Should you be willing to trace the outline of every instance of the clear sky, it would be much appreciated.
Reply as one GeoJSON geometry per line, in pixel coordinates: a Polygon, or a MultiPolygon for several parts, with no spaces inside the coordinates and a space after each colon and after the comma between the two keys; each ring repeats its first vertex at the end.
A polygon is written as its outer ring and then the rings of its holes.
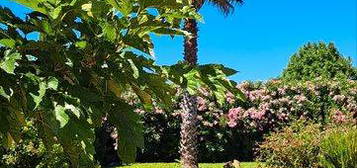
{"type": "MultiPolygon", "coordinates": [[[[357,63],[357,0],[251,0],[247,0],[243,6],[238,6],[232,15],[225,17],[215,8],[208,4],[200,11],[204,18],[204,22],[200,23],[199,46],[199,61],[201,64],[208,63],[219,63],[240,71],[241,72],[231,78],[236,81],[249,80],[265,80],[279,76],[279,75],[287,64],[290,56],[297,51],[299,47],[308,42],[316,42],[320,41],[329,42],[334,42],[341,53],[345,56],[352,57],[355,67],[357,63]]],[[[160,37],[154,37],[156,57],[159,64],[171,64],[175,63],[182,58],[183,47],[182,46],[182,38],[176,38],[172,39],[168,37],[162,36],[160,37]]],[[[10,7],[18,15],[24,16],[28,10],[7,0],[0,0],[0,5],[10,7]]]]}

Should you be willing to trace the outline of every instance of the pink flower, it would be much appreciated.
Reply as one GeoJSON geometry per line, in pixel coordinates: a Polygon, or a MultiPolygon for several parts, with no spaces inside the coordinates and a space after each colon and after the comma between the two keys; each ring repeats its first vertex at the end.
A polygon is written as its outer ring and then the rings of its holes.
{"type": "Polygon", "coordinates": [[[335,95],[332,99],[337,102],[340,103],[344,102],[346,98],[346,96],[342,95],[335,95]]]}
{"type": "Polygon", "coordinates": [[[346,107],[347,109],[353,112],[353,111],[357,112],[357,104],[349,103],[346,107]]]}
{"type": "Polygon", "coordinates": [[[176,110],[178,111],[174,111],[172,114],[173,117],[180,117],[181,118],[183,114],[182,111],[176,110]]]}
{"type": "Polygon", "coordinates": [[[239,107],[237,108],[233,108],[229,110],[228,115],[229,119],[235,120],[239,118],[237,117],[244,111],[243,108],[239,107]]]}
{"type": "Polygon", "coordinates": [[[204,121],[202,122],[204,126],[209,127],[213,127],[214,125],[214,124],[207,121],[204,121]]]}
{"type": "Polygon", "coordinates": [[[146,112],[143,110],[138,108],[134,110],[134,112],[140,114],[144,114],[146,112]]]}
{"type": "Polygon", "coordinates": [[[267,101],[271,99],[272,97],[270,95],[266,95],[262,97],[263,102],[264,101],[267,101]]]}
{"type": "Polygon", "coordinates": [[[259,107],[259,109],[263,111],[267,111],[270,110],[270,104],[268,103],[261,103],[259,107]]]}
{"type": "Polygon", "coordinates": [[[339,110],[335,110],[334,115],[333,114],[332,118],[335,123],[342,123],[346,122],[347,118],[345,114],[344,114],[340,111],[339,110]]]}
{"type": "Polygon", "coordinates": [[[281,120],[288,120],[288,115],[285,113],[281,113],[278,115],[278,119],[281,120]]]}
{"type": "Polygon", "coordinates": [[[235,96],[230,92],[229,91],[226,95],[226,100],[229,104],[233,104],[235,101],[235,96]]]}
{"type": "Polygon", "coordinates": [[[203,121],[203,116],[202,115],[198,115],[197,118],[197,119],[201,121],[202,119],[203,121]]]}
{"type": "Polygon", "coordinates": [[[158,107],[155,107],[154,110],[155,113],[159,114],[163,114],[164,112],[164,110],[158,107]]]}
{"type": "Polygon", "coordinates": [[[253,119],[258,120],[262,120],[266,112],[263,110],[258,110],[254,108],[252,108],[248,109],[249,112],[249,116],[253,119]]]}
{"type": "Polygon", "coordinates": [[[197,97],[197,105],[198,111],[203,111],[207,109],[206,102],[206,100],[205,99],[201,97],[197,97]]]}
{"type": "Polygon", "coordinates": [[[284,97],[282,98],[280,98],[279,101],[283,104],[289,104],[289,102],[290,102],[288,98],[284,97]]]}
{"type": "Polygon", "coordinates": [[[228,124],[228,126],[232,128],[236,126],[237,124],[237,122],[235,121],[229,121],[228,124]]]}
{"type": "Polygon", "coordinates": [[[203,95],[207,97],[211,95],[209,94],[211,94],[209,90],[203,87],[202,87],[197,90],[203,95]]]}
{"type": "Polygon", "coordinates": [[[286,88],[278,88],[278,93],[281,95],[285,95],[286,93],[286,88]]]}
{"type": "Polygon", "coordinates": [[[294,99],[298,102],[296,103],[300,103],[299,104],[304,102],[308,100],[307,99],[304,95],[296,95],[295,97],[294,95],[294,99]]]}
{"type": "Polygon", "coordinates": [[[236,108],[233,108],[229,110],[228,115],[229,122],[228,123],[229,126],[232,127],[236,126],[237,123],[236,122],[244,112],[244,109],[240,107],[236,108]]]}
{"type": "Polygon", "coordinates": [[[246,81],[245,81],[241,83],[236,86],[236,88],[240,89],[242,91],[248,90],[250,86],[250,83],[246,81]]]}

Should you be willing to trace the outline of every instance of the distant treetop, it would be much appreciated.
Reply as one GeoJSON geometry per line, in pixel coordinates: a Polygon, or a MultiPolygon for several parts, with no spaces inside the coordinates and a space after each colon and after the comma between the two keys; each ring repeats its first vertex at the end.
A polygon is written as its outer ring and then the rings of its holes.
{"type": "Polygon", "coordinates": [[[281,79],[288,81],[303,81],[312,80],[317,78],[328,79],[349,79],[356,80],[357,76],[357,68],[352,66],[352,59],[344,57],[339,53],[337,49],[333,43],[326,44],[322,42],[318,43],[309,43],[305,45],[296,53],[291,57],[287,68],[283,71],[281,79]]]}

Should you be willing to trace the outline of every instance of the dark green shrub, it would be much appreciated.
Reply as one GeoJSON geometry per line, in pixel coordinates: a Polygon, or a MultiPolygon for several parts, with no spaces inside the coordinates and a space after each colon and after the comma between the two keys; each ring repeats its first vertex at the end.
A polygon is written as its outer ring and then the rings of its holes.
{"type": "Polygon", "coordinates": [[[145,147],[142,151],[138,153],[137,160],[141,162],[171,162],[179,158],[179,149],[180,127],[180,122],[179,118],[174,116],[167,113],[161,113],[147,112],[141,115],[144,122],[145,147]]]}
{"type": "Polygon", "coordinates": [[[265,140],[260,146],[260,154],[259,159],[266,162],[266,167],[279,168],[319,168],[319,146],[322,135],[322,133],[320,129],[320,125],[315,124],[311,125],[306,125],[300,121],[298,123],[294,123],[292,126],[284,128],[281,132],[273,133],[265,139],[265,140]]]}
{"type": "Polygon", "coordinates": [[[356,127],[349,127],[345,128],[337,128],[327,131],[327,135],[323,139],[320,146],[321,152],[320,154],[321,158],[321,165],[326,168],[357,168],[357,131],[356,127]]]}
{"type": "Polygon", "coordinates": [[[346,58],[341,55],[336,48],[333,43],[326,44],[322,42],[318,43],[309,43],[305,45],[295,54],[291,58],[287,67],[282,74],[282,79],[289,81],[304,80],[302,81],[310,80],[314,80],[315,78],[332,79],[336,78],[351,79],[356,79],[357,75],[357,69],[352,66],[352,62],[351,58],[346,58]]]}

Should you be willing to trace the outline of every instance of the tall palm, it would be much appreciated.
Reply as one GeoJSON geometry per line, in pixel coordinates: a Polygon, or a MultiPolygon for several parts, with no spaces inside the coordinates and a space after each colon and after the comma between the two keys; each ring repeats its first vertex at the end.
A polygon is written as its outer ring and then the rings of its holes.
{"type": "MultiPolygon", "coordinates": [[[[187,91],[184,91],[183,96],[182,109],[183,111],[181,129],[181,139],[180,143],[181,147],[180,149],[182,165],[183,168],[198,168],[197,149],[197,99],[194,95],[189,95],[187,91]]],[[[197,41],[198,37],[198,28],[196,20],[192,19],[187,19],[184,25],[184,29],[189,32],[190,32],[191,36],[186,36],[184,40],[184,60],[188,63],[193,66],[197,64],[198,56],[197,57],[198,49],[198,45],[197,41]]],[[[192,0],[192,5],[198,12],[205,3],[210,3],[220,9],[225,16],[231,13],[234,9],[234,4],[242,4],[244,0],[192,0]]]]}

